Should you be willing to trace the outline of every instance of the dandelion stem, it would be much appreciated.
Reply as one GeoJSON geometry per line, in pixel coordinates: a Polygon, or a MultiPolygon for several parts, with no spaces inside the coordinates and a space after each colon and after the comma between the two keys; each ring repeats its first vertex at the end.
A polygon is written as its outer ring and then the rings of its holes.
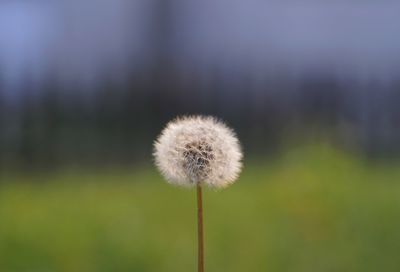
{"type": "Polygon", "coordinates": [[[204,272],[204,242],[203,223],[203,219],[202,198],[202,188],[200,184],[198,184],[197,187],[197,213],[198,233],[198,272],[204,272]]]}

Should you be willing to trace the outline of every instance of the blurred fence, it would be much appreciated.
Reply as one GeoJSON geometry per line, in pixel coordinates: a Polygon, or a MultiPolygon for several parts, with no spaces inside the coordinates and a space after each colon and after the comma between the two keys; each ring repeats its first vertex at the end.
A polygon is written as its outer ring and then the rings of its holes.
{"type": "Polygon", "coordinates": [[[298,138],[314,129],[319,130],[346,145],[362,148],[367,154],[374,155],[382,154],[395,156],[400,150],[400,109],[397,104],[400,99],[400,82],[392,86],[381,86],[376,81],[363,85],[355,81],[342,82],[332,76],[315,76],[293,80],[284,72],[274,77],[264,75],[261,83],[252,77],[250,72],[238,73],[228,81],[216,71],[205,79],[194,73],[182,73],[169,69],[150,71],[144,76],[133,76],[131,81],[126,84],[120,85],[105,81],[96,92],[87,97],[84,92],[69,92],[55,82],[43,87],[41,96],[33,96],[34,91],[27,86],[19,103],[8,104],[0,101],[0,157],[3,165],[49,166],[66,163],[107,163],[130,162],[150,158],[153,139],[168,120],[180,114],[211,114],[224,119],[236,128],[244,143],[246,150],[251,153],[268,153],[279,147],[285,140],[298,138]]]}

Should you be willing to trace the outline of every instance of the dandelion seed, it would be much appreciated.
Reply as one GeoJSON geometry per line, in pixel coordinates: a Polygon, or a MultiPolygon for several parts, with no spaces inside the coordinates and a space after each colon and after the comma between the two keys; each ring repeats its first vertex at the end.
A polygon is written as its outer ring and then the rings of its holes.
{"type": "Polygon", "coordinates": [[[167,124],[167,125],[155,143],[155,161],[160,171],[169,182],[173,184],[191,187],[198,184],[205,185],[214,188],[222,188],[234,182],[240,172],[242,155],[240,145],[233,131],[224,124],[213,117],[194,116],[179,118],[167,124]]]}

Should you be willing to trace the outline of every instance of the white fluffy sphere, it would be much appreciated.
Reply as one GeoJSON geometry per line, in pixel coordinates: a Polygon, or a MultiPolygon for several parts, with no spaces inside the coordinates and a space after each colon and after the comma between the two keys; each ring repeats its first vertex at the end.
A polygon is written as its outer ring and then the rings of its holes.
{"type": "Polygon", "coordinates": [[[154,144],[154,153],[156,164],[160,171],[169,183],[179,185],[191,187],[200,184],[204,184],[214,188],[222,188],[234,182],[241,170],[242,162],[241,164],[242,154],[240,144],[234,132],[223,123],[212,117],[196,116],[178,118],[168,123],[166,127],[154,144]]]}

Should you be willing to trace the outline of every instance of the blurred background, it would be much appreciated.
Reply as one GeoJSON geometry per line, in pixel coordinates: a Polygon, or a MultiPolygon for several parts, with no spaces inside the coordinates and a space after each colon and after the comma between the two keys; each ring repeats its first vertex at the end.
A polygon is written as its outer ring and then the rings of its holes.
{"type": "Polygon", "coordinates": [[[152,143],[167,121],[181,114],[210,114],[221,118],[237,131],[246,155],[244,173],[238,184],[223,192],[206,192],[206,268],[211,271],[399,271],[400,267],[396,254],[400,248],[399,221],[400,168],[400,38],[398,34],[400,5],[397,1],[354,1],[166,0],[31,0],[2,0],[0,7],[0,271],[192,271],[195,266],[194,193],[167,186],[152,166],[152,143]]]}

